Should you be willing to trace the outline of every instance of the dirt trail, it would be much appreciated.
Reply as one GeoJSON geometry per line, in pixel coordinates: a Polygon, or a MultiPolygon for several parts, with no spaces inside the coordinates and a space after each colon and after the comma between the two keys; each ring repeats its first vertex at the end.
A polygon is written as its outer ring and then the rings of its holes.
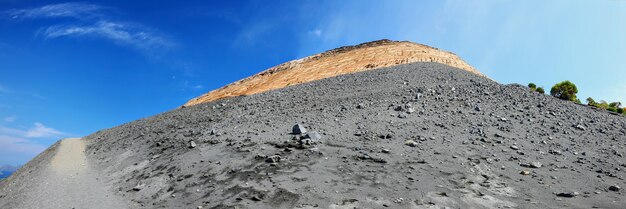
{"type": "Polygon", "coordinates": [[[68,175],[83,174],[85,171],[86,162],[86,158],[84,154],[85,145],[84,141],[79,138],[70,138],[62,141],[61,145],[59,150],[52,160],[51,165],[51,169],[60,175],[68,175]]]}
{"type": "Polygon", "coordinates": [[[31,189],[20,204],[19,208],[125,208],[129,207],[120,199],[109,192],[108,188],[99,174],[91,168],[85,156],[85,141],[79,138],[70,138],[62,141],[56,153],[52,159],[47,170],[41,174],[43,180],[35,185],[36,189],[31,189]]]}

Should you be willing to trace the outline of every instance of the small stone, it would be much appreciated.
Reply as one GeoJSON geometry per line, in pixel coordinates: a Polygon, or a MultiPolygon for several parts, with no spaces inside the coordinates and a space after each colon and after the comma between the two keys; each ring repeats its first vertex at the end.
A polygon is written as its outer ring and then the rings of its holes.
{"type": "Polygon", "coordinates": [[[473,109],[476,111],[481,111],[481,108],[477,106],[473,109]]]}
{"type": "Polygon", "coordinates": [[[513,145],[509,147],[514,150],[519,150],[519,147],[515,146],[517,145],[513,145]]]}
{"type": "Polygon", "coordinates": [[[417,147],[418,143],[412,140],[406,140],[404,144],[411,147],[417,147]]]}
{"type": "Polygon", "coordinates": [[[584,131],[587,129],[585,127],[579,124],[577,125],[576,125],[573,127],[579,130],[584,131]]]}
{"type": "Polygon", "coordinates": [[[415,99],[416,101],[420,99],[421,99],[422,95],[421,93],[417,93],[415,97],[415,99]]]}
{"type": "Polygon", "coordinates": [[[252,196],[251,199],[251,200],[256,201],[262,201],[262,197],[255,195],[256,196],[252,196]]]}
{"type": "Polygon", "coordinates": [[[195,142],[194,141],[190,141],[189,149],[190,148],[195,148],[197,146],[195,142]]]}
{"type": "Polygon", "coordinates": [[[364,109],[365,108],[365,104],[361,103],[359,103],[356,108],[359,109],[364,109]]]}
{"type": "Polygon", "coordinates": [[[314,131],[310,132],[308,132],[305,136],[305,138],[307,138],[314,142],[316,142],[320,140],[321,140],[322,137],[321,136],[318,132],[314,131]]]}
{"type": "Polygon", "coordinates": [[[142,184],[140,183],[138,184],[134,187],[131,189],[134,191],[139,191],[143,189],[144,187],[145,189],[145,184],[142,184]]]}
{"type": "Polygon", "coordinates": [[[531,173],[528,171],[524,170],[520,172],[520,174],[524,175],[528,175],[531,173]]]}
{"type": "Polygon", "coordinates": [[[405,113],[400,113],[400,115],[399,113],[397,117],[400,118],[407,118],[407,114],[405,113]]]}
{"type": "Polygon", "coordinates": [[[572,198],[577,196],[580,194],[577,192],[561,192],[563,193],[558,193],[557,196],[560,197],[572,198]]]}
{"type": "Polygon", "coordinates": [[[390,153],[390,150],[388,149],[382,149],[381,152],[384,153],[390,153]]]}
{"type": "Polygon", "coordinates": [[[609,187],[608,190],[616,192],[620,191],[622,189],[617,185],[613,185],[609,187]]]}
{"type": "Polygon", "coordinates": [[[304,126],[300,124],[297,124],[293,126],[292,130],[292,134],[303,134],[307,132],[307,131],[304,126]]]}
{"type": "Polygon", "coordinates": [[[279,155],[275,155],[267,157],[265,161],[268,163],[275,163],[280,162],[281,158],[281,156],[279,155]]]}
{"type": "Polygon", "coordinates": [[[540,168],[542,167],[542,163],[540,162],[531,162],[530,165],[531,168],[540,168]]]}

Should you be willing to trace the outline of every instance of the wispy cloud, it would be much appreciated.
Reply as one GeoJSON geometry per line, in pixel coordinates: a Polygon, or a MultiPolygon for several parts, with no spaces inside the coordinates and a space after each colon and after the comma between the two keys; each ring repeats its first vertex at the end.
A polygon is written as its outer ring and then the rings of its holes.
{"type": "Polygon", "coordinates": [[[26,137],[31,138],[54,137],[57,136],[61,136],[68,135],[64,133],[53,128],[47,127],[41,123],[37,122],[35,124],[34,122],[34,127],[30,128],[26,133],[26,137]]]}
{"type": "Polygon", "coordinates": [[[42,27],[36,34],[41,35],[47,40],[64,37],[78,38],[85,37],[99,38],[111,41],[120,45],[138,49],[147,54],[153,55],[160,50],[169,49],[176,46],[175,43],[159,33],[155,30],[141,24],[128,21],[122,21],[118,20],[107,11],[113,9],[95,4],[77,2],[73,3],[67,3],[46,5],[41,7],[25,9],[14,9],[3,12],[13,19],[23,20],[26,19],[41,19],[70,18],[62,23],[58,23],[42,27]]]}
{"type": "Polygon", "coordinates": [[[5,164],[5,163],[9,164],[16,165],[24,164],[27,160],[32,158],[46,149],[46,146],[29,140],[24,138],[0,134],[0,163],[5,164]]]}
{"type": "Polygon", "coordinates": [[[69,134],[63,132],[50,127],[48,127],[43,124],[39,122],[35,122],[31,128],[25,129],[12,128],[4,126],[0,126],[0,135],[5,135],[12,136],[20,138],[43,138],[58,137],[62,137],[69,136],[69,134]]]}
{"type": "Polygon", "coordinates": [[[61,131],[48,127],[41,123],[38,122],[33,124],[33,126],[29,128],[14,128],[0,125],[0,164],[9,163],[7,164],[17,165],[22,164],[46,149],[45,141],[53,140],[55,141],[63,137],[68,137],[71,135],[61,131]]]}
{"type": "Polygon", "coordinates": [[[314,29],[316,30],[312,30],[308,32],[309,34],[313,35],[318,38],[320,38],[322,34],[323,31],[320,29],[314,29]]]}
{"type": "Polygon", "coordinates": [[[27,19],[46,18],[65,17],[69,17],[79,19],[83,19],[89,17],[100,16],[100,11],[106,8],[101,6],[92,4],[77,2],[72,2],[68,3],[53,4],[35,8],[23,9],[14,9],[4,12],[14,19],[27,19]]]}
{"type": "Polygon", "coordinates": [[[18,117],[16,116],[6,116],[8,117],[4,117],[3,120],[3,121],[7,123],[11,123],[16,121],[18,117]]]}
{"type": "Polygon", "coordinates": [[[75,25],[56,25],[48,27],[43,31],[43,35],[48,39],[52,38],[67,37],[77,37],[86,36],[97,37],[107,39],[123,45],[129,45],[141,49],[148,49],[169,48],[174,46],[175,44],[163,37],[151,32],[146,28],[140,25],[132,24],[127,24],[102,20],[92,25],[85,25],[81,26],[75,25]]]}

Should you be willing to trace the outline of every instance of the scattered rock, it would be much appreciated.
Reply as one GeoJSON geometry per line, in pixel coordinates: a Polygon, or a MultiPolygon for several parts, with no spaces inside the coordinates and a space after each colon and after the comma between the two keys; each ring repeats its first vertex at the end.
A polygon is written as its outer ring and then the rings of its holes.
{"type": "Polygon", "coordinates": [[[509,147],[514,150],[519,150],[519,147],[515,146],[517,145],[513,145],[509,147]]]}
{"type": "Polygon", "coordinates": [[[557,196],[560,197],[572,198],[577,196],[580,194],[577,192],[561,192],[563,193],[558,193],[557,196]]]}
{"type": "Polygon", "coordinates": [[[522,163],[519,165],[523,167],[534,168],[540,168],[542,167],[542,163],[540,162],[532,162],[530,163],[522,163]]]}
{"type": "Polygon", "coordinates": [[[281,156],[279,155],[273,155],[268,157],[264,160],[268,163],[276,163],[280,162],[281,158],[281,156]]]}
{"type": "Polygon", "coordinates": [[[579,130],[584,131],[587,129],[585,127],[579,124],[577,125],[576,125],[573,127],[579,130]]]}
{"type": "Polygon", "coordinates": [[[134,191],[139,191],[143,189],[144,187],[145,189],[145,184],[139,183],[134,187],[131,189],[134,191]]]}
{"type": "Polygon", "coordinates": [[[196,147],[196,143],[194,141],[190,141],[189,148],[195,148],[196,147]]]}
{"type": "Polygon", "coordinates": [[[306,132],[305,138],[309,139],[314,142],[316,142],[320,141],[322,137],[321,136],[318,132],[314,131],[312,131],[307,133],[306,132]]]}
{"type": "Polygon", "coordinates": [[[304,126],[300,124],[297,124],[293,126],[292,130],[292,134],[303,134],[307,132],[307,131],[304,126]]]}
{"type": "Polygon", "coordinates": [[[524,175],[528,175],[531,173],[528,171],[524,170],[520,172],[520,174],[524,175]]]}
{"type": "Polygon", "coordinates": [[[413,140],[406,140],[404,144],[411,147],[417,147],[418,145],[418,143],[413,140]]]}
{"type": "Polygon", "coordinates": [[[613,185],[609,187],[608,190],[611,191],[617,192],[621,190],[621,188],[617,185],[613,185]]]}
{"type": "Polygon", "coordinates": [[[251,197],[251,200],[256,201],[262,201],[263,200],[263,196],[257,195],[255,195],[251,197]]]}

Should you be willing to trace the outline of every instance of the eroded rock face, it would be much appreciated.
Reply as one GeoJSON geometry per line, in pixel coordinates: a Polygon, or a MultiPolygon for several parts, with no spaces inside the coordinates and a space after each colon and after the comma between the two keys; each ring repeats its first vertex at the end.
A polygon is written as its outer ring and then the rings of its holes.
{"type": "Polygon", "coordinates": [[[478,75],[484,76],[456,55],[452,53],[440,50],[429,46],[403,41],[379,40],[380,41],[369,42],[353,46],[342,47],[294,61],[284,63],[266,70],[253,76],[246,78],[210,92],[187,102],[184,106],[190,106],[202,103],[214,101],[219,99],[244,95],[249,95],[282,88],[287,86],[304,83],[335,76],[370,70],[402,64],[418,62],[432,62],[439,63],[462,69],[478,75]]]}

